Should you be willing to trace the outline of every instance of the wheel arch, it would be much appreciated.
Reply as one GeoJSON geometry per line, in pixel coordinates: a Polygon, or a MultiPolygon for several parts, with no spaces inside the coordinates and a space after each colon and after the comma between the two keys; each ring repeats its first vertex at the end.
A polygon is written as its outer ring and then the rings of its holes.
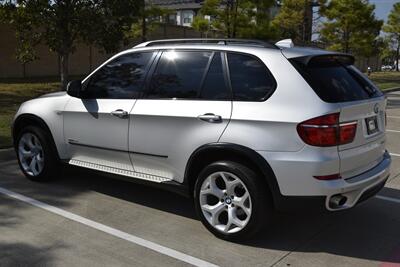
{"type": "Polygon", "coordinates": [[[220,160],[231,160],[246,165],[260,174],[264,179],[275,203],[281,195],[275,175],[272,169],[266,160],[258,153],[252,149],[244,146],[230,143],[211,143],[202,146],[195,150],[190,157],[186,166],[184,181],[191,193],[194,189],[194,185],[198,174],[204,167],[213,162],[220,160]]]}
{"type": "Polygon", "coordinates": [[[49,127],[45,121],[41,118],[33,114],[27,113],[18,116],[14,121],[11,128],[12,135],[13,139],[13,144],[15,148],[17,144],[18,143],[16,139],[19,133],[24,127],[29,125],[34,126],[40,127],[42,129],[47,132],[49,138],[53,148],[54,148],[58,159],[60,158],[59,155],[58,150],[56,145],[51,131],[49,127]]]}

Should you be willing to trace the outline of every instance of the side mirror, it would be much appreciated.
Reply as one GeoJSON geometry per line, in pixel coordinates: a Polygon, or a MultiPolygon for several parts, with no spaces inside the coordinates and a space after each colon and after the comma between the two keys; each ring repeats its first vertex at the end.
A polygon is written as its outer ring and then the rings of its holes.
{"type": "Polygon", "coordinates": [[[82,82],[79,80],[74,80],[70,82],[69,82],[67,86],[67,94],[73,97],[75,97],[80,98],[82,86],[82,82]]]}

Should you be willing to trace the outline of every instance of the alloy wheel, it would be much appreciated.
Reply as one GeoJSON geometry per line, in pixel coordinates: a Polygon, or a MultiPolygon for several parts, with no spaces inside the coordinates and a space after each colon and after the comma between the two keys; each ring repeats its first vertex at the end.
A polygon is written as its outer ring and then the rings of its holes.
{"type": "Polygon", "coordinates": [[[24,133],[21,137],[18,144],[18,156],[23,169],[26,173],[32,176],[38,176],[43,171],[44,165],[44,153],[43,148],[37,136],[32,133],[24,133]]]}
{"type": "Polygon", "coordinates": [[[221,232],[229,234],[241,231],[249,222],[252,212],[251,198],[248,190],[243,182],[238,176],[228,172],[216,172],[211,174],[203,181],[199,196],[200,206],[203,214],[210,225],[221,232]]]}

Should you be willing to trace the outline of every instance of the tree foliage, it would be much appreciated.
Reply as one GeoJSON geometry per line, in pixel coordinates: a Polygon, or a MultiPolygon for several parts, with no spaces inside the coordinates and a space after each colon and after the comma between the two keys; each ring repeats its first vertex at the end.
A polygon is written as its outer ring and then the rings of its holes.
{"type": "Polygon", "coordinates": [[[400,3],[396,3],[393,7],[392,11],[389,15],[388,20],[386,25],[384,25],[383,30],[389,34],[390,43],[395,47],[396,47],[396,54],[395,58],[396,64],[396,70],[399,71],[399,63],[400,57],[399,59],[400,41],[400,3]]]}
{"type": "Polygon", "coordinates": [[[296,43],[300,43],[305,44],[311,41],[312,33],[312,29],[319,16],[317,17],[313,16],[318,12],[313,9],[314,5],[324,5],[326,2],[326,0],[284,0],[280,2],[281,7],[279,12],[272,22],[273,27],[275,28],[280,38],[288,38],[293,39],[296,43]]]}
{"type": "Polygon", "coordinates": [[[376,50],[375,45],[381,29],[383,22],[375,17],[374,10],[376,6],[369,4],[368,0],[330,0],[328,4],[321,9],[322,14],[326,17],[327,21],[323,23],[321,31],[321,38],[324,43],[328,45],[328,49],[348,53],[352,53],[359,56],[371,56],[376,50]]]}
{"type": "Polygon", "coordinates": [[[41,43],[47,45],[51,51],[55,52],[59,55],[61,70],[61,81],[64,89],[68,80],[68,61],[70,54],[74,52],[78,41],[82,41],[92,45],[93,44],[103,49],[107,52],[112,52],[118,49],[124,39],[124,29],[129,25],[137,18],[137,12],[140,8],[141,1],[131,0],[120,1],[118,0],[18,0],[14,2],[6,2],[2,9],[6,14],[5,18],[14,28],[16,32],[16,36],[21,47],[17,48],[17,57],[23,60],[28,60],[32,59],[32,52],[36,44],[41,43]]]}
{"type": "Polygon", "coordinates": [[[18,41],[16,48],[16,53],[15,58],[21,63],[23,67],[23,77],[27,76],[26,75],[26,64],[38,59],[36,52],[34,48],[39,42],[39,36],[34,30],[34,25],[30,22],[31,20],[29,14],[27,14],[25,9],[17,9],[15,6],[15,2],[5,1],[0,2],[1,6],[0,7],[0,23],[11,23],[15,26],[16,30],[16,37],[18,41]]]}
{"type": "Polygon", "coordinates": [[[131,25],[126,32],[126,37],[129,39],[141,39],[143,42],[147,40],[149,34],[154,31],[159,27],[159,18],[167,16],[171,12],[168,10],[152,4],[149,0],[145,5],[142,6],[139,15],[140,19],[132,24],[131,25]]]}
{"type": "Polygon", "coordinates": [[[194,27],[201,32],[206,32],[212,29],[220,32],[228,38],[238,38],[238,37],[266,39],[271,36],[269,8],[274,4],[274,0],[206,0],[203,5],[198,15],[194,21],[194,27]],[[210,20],[204,19],[204,15],[210,17],[210,20]]]}

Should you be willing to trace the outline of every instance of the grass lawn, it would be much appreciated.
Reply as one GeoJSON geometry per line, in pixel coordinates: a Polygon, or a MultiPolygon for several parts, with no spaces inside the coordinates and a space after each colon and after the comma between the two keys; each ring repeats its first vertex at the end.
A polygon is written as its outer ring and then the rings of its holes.
{"type": "Polygon", "coordinates": [[[53,80],[49,79],[45,81],[30,80],[32,81],[8,80],[0,80],[0,148],[10,147],[12,144],[10,129],[11,122],[20,104],[25,101],[31,99],[49,92],[57,91],[60,87],[59,83],[53,80]]]}
{"type": "Polygon", "coordinates": [[[391,88],[400,87],[400,72],[391,71],[389,72],[375,72],[371,74],[370,79],[374,81],[374,83],[378,85],[381,90],[389,89],[391,88]]]}
{"type": "MultiPolygon", "coordinates": [[[[23,81],[19,79],[7,80],[0,80],[0,148],[10,147],[12,144],[10,129],[12,119],[20,104],[25,101],[47,93],[59,90],[60,84],[55,78],[40,78],[40,80],[36,79],[25,80],[23,81]]],[[[371,74],[371,79],[383,90],[395,87],[400,87],[400,72],[376,72],[371,74]]]]}

